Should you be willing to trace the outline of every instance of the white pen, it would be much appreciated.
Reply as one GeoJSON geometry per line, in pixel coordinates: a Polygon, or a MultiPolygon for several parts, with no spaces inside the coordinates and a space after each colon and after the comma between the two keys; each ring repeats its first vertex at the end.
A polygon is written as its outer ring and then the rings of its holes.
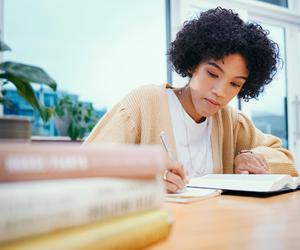
{"type": "MultiPolygon", "coordinates": [[[[172,152],[167,139],[167,135],[166,135],[165,131],[161,131],[160,136],[160,138],[165,149],[169,157],[172,161],[176,161],[176,160],[172,152]]],[[[188,190],[187,189],[185,186],[184,188],[177,190],[176,194],[177,193],[181,193],[188,190]]]]}
{"type": "Polygon", "coordinates": [[[172,161],[175,161],[176,160],[174,156],[175,155],[173,155],[168,142],[166,133],[164,132],[166,131],[162,131],[160,134],[160,138],[165,149],[169,157],[172,161]]]}

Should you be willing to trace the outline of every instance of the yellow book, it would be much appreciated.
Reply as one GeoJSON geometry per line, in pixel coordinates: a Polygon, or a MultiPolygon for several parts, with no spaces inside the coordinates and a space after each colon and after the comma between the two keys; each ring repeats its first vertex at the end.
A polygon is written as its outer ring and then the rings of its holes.
{"type": "Polygon", "coordinates": [[[157,209],[128,215],[86,225],[60,230],[47,234],[10,242],[0,245],[0,250],[56,250],[87,249],[91,250],[100,249],[120,249],[124,250],[129,249],[140,249],[165,238],[169,234],[173,220],[169,213],[163,210],[159,210],[157,209]]]}

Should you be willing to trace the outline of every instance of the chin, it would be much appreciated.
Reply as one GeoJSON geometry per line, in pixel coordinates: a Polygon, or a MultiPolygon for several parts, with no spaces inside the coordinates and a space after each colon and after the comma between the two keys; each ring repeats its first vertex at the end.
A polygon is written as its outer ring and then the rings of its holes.
{"type": "Polygon", "coordinates": [[[220,106],[218,107],[211,108],[213,107],[211,107],[209,108],[203,105],[202,106],[200,102],[198,106],[194,105],[195,111],[196,109],[197,114],[203,117],[208,117],[212,116],[218,112],[221,108],[220,106]]]}
{"type": "Polygon", "coordinates": [[[212,116],[218,112],[218,110],[212,112],[202,111],[204,110],[198,112],[197,110],[197,112],[198,114],[203,117],[208,117],[212,116]]]}
{"type": "Polygon", "coordinates": [[[197,114],[202,117],[208,117],[213,115],[215,113],[212,114],[208,112],[206,112],[202,110],[201,111],[197,111],[197,114]]]}

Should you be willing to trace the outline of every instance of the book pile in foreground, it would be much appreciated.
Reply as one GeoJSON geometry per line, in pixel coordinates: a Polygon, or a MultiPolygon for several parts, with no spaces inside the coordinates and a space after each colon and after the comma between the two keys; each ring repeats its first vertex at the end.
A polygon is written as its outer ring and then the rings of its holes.
{"type": "Polygon", "coordinates": [[[27,117],[22,117],[14,115],[7,115],[5,116],[1,116],[0,129],[0,143],[3,143],[3,141],[8,140],[19,140],[24,142],[28,142],[30,139],[32,131],[32,127],[30,119],[27,117]]]}
{"type": "Polygon", "coordinates": [[[167,237],[171,229],[172,219],[168,213],[160,208],[164,198],[164,186],[160,176],[166,165],[165,155],[158,146],[85,146],[85,147],[58,145],[0,144],[0,249],[136,249],[140,249],[167,237]]]}

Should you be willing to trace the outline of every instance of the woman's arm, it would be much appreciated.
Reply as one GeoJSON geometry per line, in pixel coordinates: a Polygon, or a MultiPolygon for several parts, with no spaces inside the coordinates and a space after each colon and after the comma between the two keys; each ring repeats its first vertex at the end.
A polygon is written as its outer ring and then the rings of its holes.
{"type": "Polygon", "coordinates": [[[272,135],[262,133],[260,130],[255,127],[253,123],[246,115],[239,111],[237,122],[235,129],[236,135],[236,148],[235,169],[238,170],[245,165],[245,160],[242,161],[238,159],[248,157],[249,159],[254,158],[256,163],[249,164],[251,169],[251,166],[264,168],[265,166],[261,163],[265,161],[267,169],[270,173],[283,174],[289,174],[294,176],[298,175],[293,157],[290,151],[282,147],[282,144],[280,139],[272,135]],[[252,153],[244,154],[237,154],[242,150],[251,150],[252,153]]]}
{"type": "Polygon", "coordinates": [[[96,143],[110,143],[127,144],[131,144],[140,143],[138,138],[134,118],[130,115],[128,111],[122,103],[118,103],[115,107],[104,115],[93,129],[92,131],[83,144],[96,143]]]}

